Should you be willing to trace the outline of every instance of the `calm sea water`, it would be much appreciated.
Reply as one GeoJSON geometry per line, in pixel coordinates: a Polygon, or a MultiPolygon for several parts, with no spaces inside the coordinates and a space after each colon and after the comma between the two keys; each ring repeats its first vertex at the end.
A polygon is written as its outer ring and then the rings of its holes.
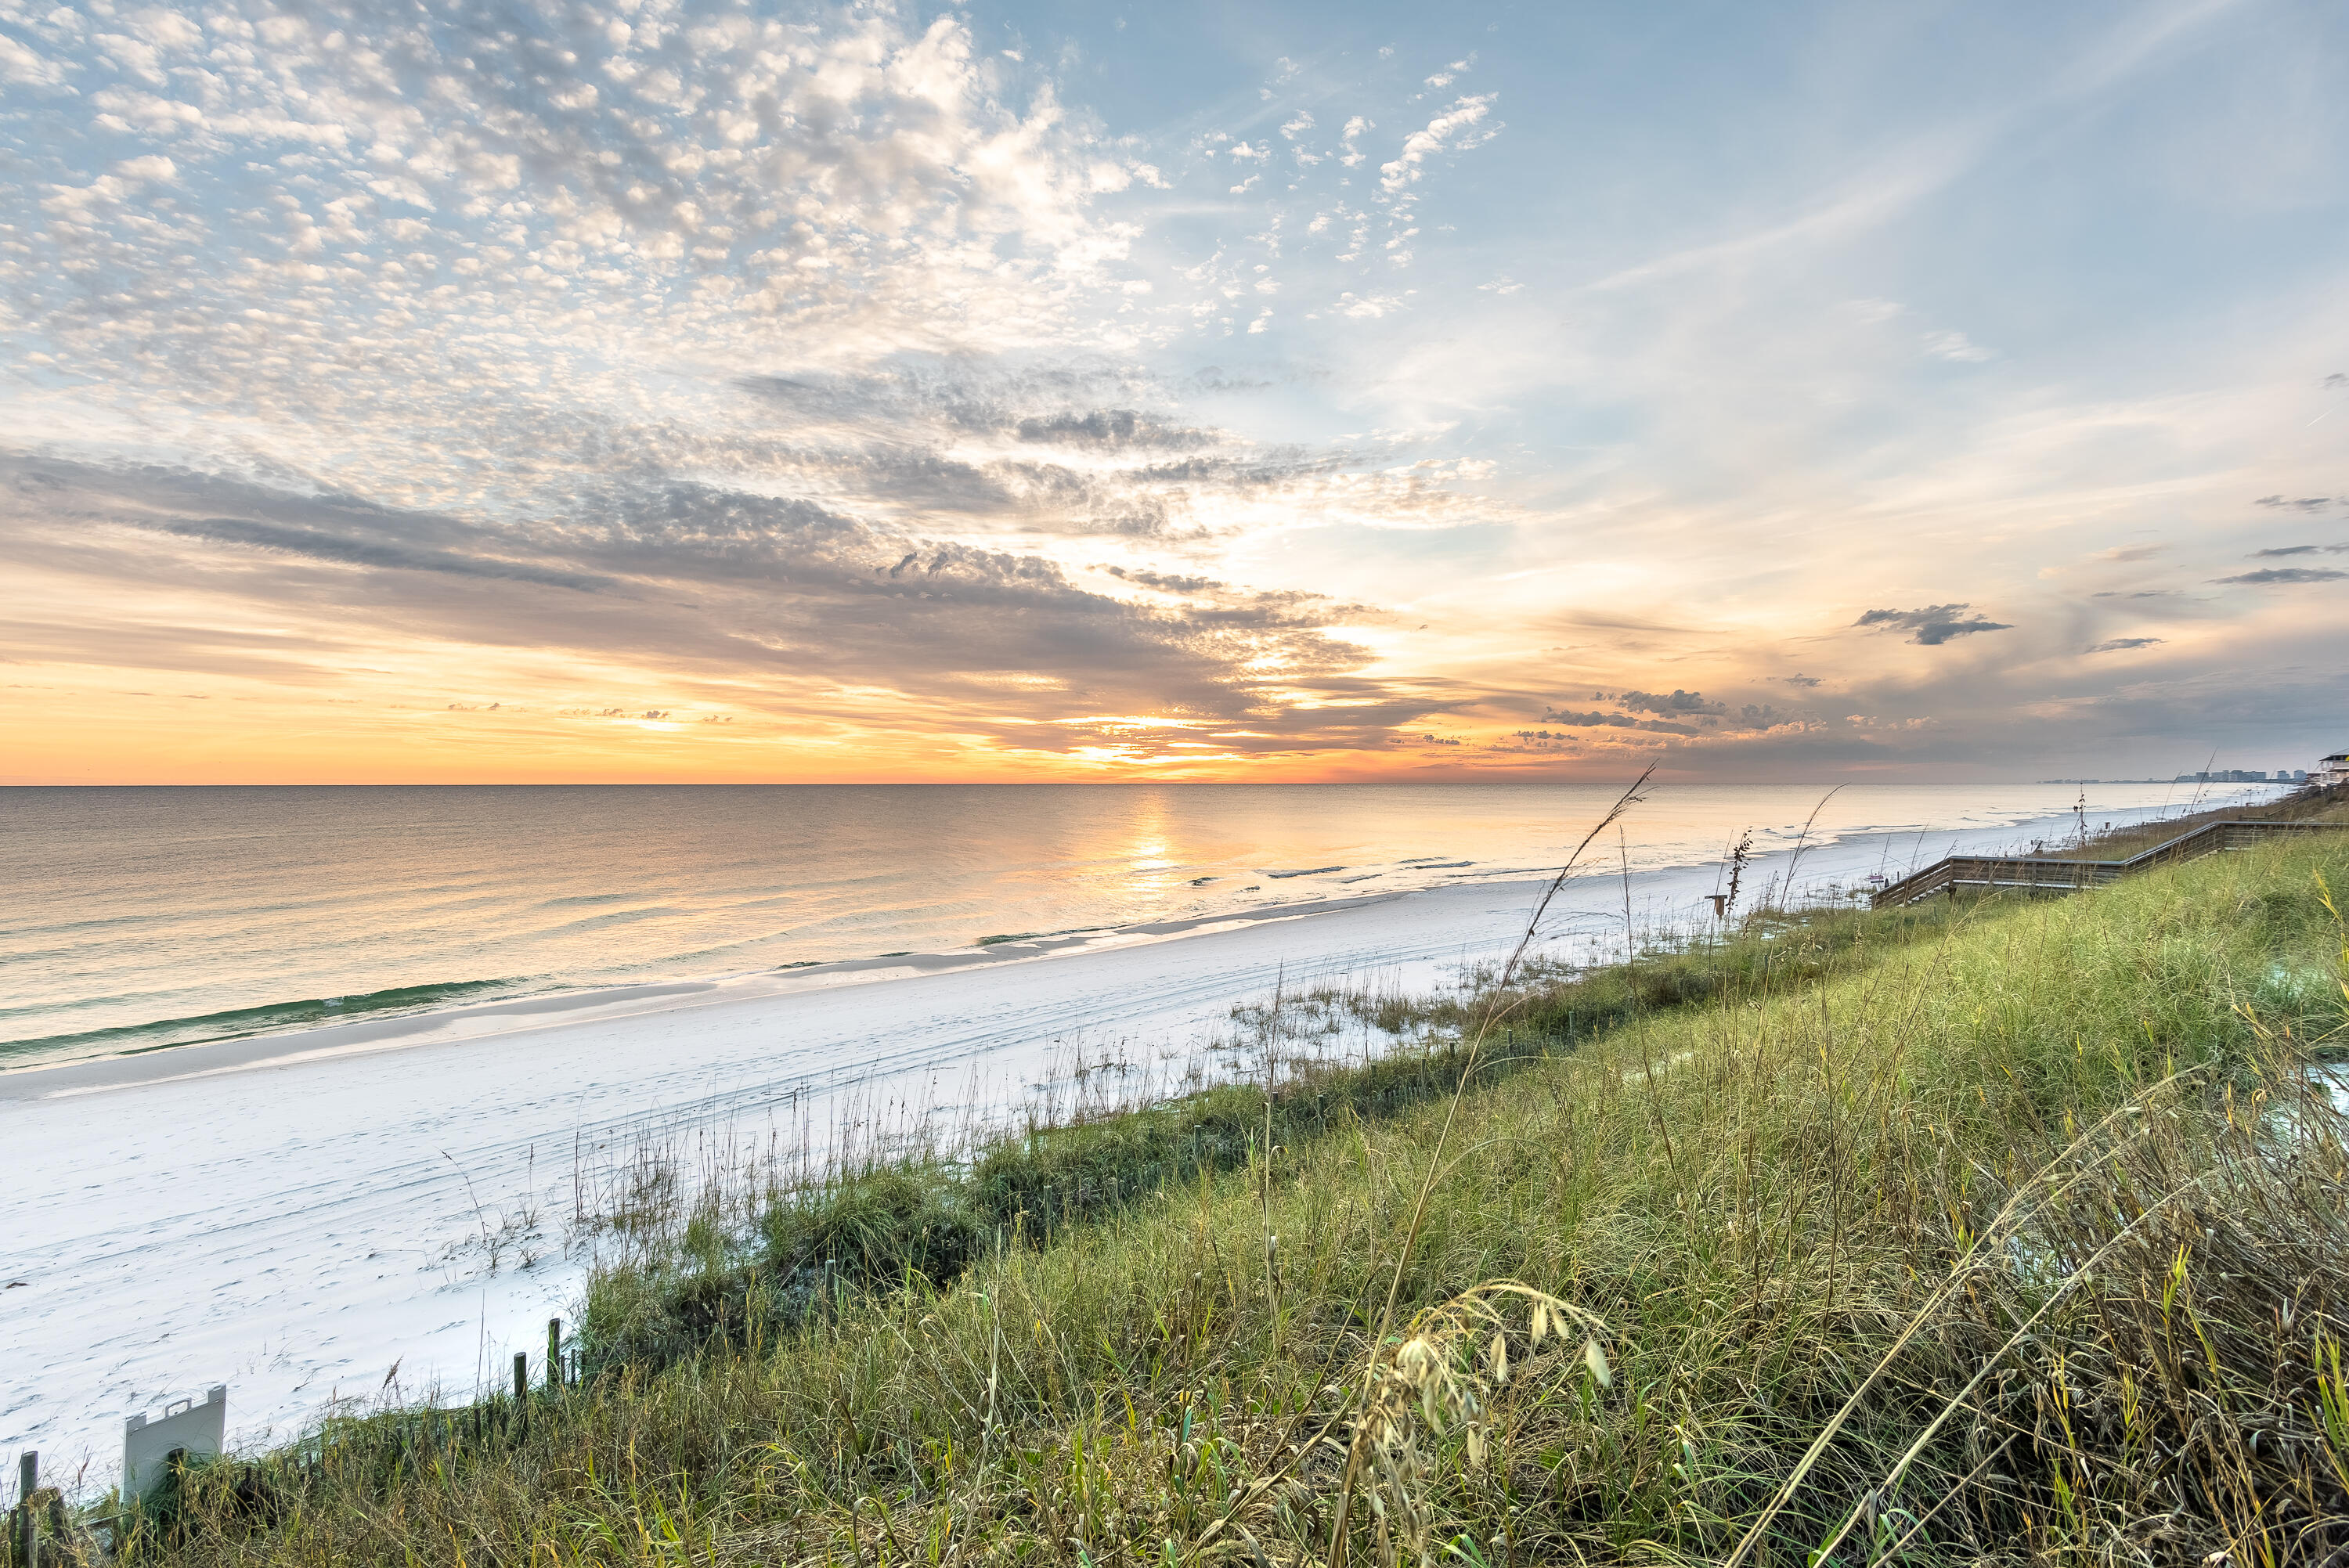
{"type": "MultiPolygon", "coordinates": [[[[1474,879],[1526,877],[1552,867],[1615,796],[1604,785],[900,786],[150,789],[0,789],[0,1066],[147,1048],[512,993],[736,974],[847,958],[967,947],[989,936],[1068,931],[1474,879]]],[[[1826,802],[1816,786],[1661,786],[1628,820],[1622,850],[1634,871],[1713,860],[1749,826],[1762,849],[1788,845],[1817,809],[1814,838],[1882,832],[1892,866],[1941,853],[1934,835],[2048,820],[2074,809],[2071,786],[1859,786],[1826,802]]],[[[2169,785],[2090,787],[2086,813],[2138,815],[2172,799],[2169,785]]]]}

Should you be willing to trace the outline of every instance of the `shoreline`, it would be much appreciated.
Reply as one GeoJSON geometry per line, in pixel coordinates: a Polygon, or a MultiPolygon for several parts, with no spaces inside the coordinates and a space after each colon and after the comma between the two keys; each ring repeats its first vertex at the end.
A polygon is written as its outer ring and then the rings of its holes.
{"type": "Polygon", "coordinates": [[[1117,951],[1192,936],[1215,934],[1365,907],[1433,890],[1401,891],[1271,907],[1251,913],[1209,915],[1013,940],[943,952],[895,954],[711,978],[567,990],[355,1020],[0,1068],[0,1103],[26,1099],[57,1099],[120,1088],[152,1087],[231,1072],[292,1066],[382,1051],[491,1039],[570,1024],[641,1018],[698,1006],[782,998],[811,991],[950,975],[988,967],[1117,951]],[[184,1056],[204,1059],[212,1065],[160,1074],[150,1057],[177,1060],[184,1056]]]}
{"type": "MultiPolygon", "coordinates": [[[[366,1010],[346,1021],[300,1020],[181,1040],[141,1041],[139,1037],[202,1019],[164,1019],[78,1034],[0,1042],[0,1056],[50,1045],[53,1054],[0,1068],[0,1102],[22,1096],[14,1081],[33,1075],[154,1057],[178,1062],[183,1053],[201,1052],[222,1069],[457,1038],[493,1037],[536,1026],[535,1015],[557,1014],[578,1019],[633,1016],[682,1006],[966,970],[988,965],[1084,954],[1335,912],[1361,903],[1461,887],[1499,887],[1547,879],[1548,868],[1509,866],[1427,883],[1288,903],[1257,903],[1199,913],[1007,937],[988,936],[965,946],[862,955],[753,970],[725,970],[604,984],[531,985],[531,978],[461,982],[418,980],[394,989],[404,992],[481,988],[494,993],[477,1000],[447,1000],[366,1010]],[[72,1051],[71,1042],[102,1039],[113,1047],[72,1051]],[[279,1042],[309,1041],[290,1054],[279,1042]]],[[[1850,828],[1807,841],[1798,851],[1807,859],[1853,841],[1892,843],[1905,836],[1964,838],[2060,821],[2058,817],[2024,815],[1988,827],[1940,830],[1850,828]]],[[[257,1003],[217,1016],[338,1006],[357,996],[257,1003]]],[[[1718,855],[1664,859],[1631,873],[1646,878],[1717,863],[1718,855]]],[[[2165,805],[2101,811],[2110,817],[2154,820],[2172,810],[2165,805]]],[[[1324,867],[1256,872],[1269,882],[1348,868],[1324,867]]],[[[125,1084],[144,1080],[120,1068],[98,1073],[95,1081],[125,1084]]],[[[1406,870],[1454,871],[1474,863],[1432,862],[1406,870]]],[[[1755,866],[1788,851],[1772,845],[1756,856],[1755,866]]],[[[1371,880],[1385,873],[1372,872],[1340,885],[1371,880]]],[[[158,1074],[155,1082],[188,1075],[158,1074]]]]}

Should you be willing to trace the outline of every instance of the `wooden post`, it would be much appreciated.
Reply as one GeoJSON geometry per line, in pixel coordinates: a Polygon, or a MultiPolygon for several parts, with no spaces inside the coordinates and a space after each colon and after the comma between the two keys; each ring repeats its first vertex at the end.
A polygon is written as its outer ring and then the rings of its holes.
{"type": "Polygon", "coordinates": [[[37,1564],[39,1553],[39,1518],[32,1499],[38,1484],[38,1466],[36,1450],[27,1449],[20,1453],[20,1489],[18,1536],[18,1562],[28,1564],[37,1564]]]}
{"type": "Polygon", "coordinates": [[[515,1401],[518,1408],[523,1405],[528,1394],[527,1352],[516,1352],[513,1358],[513,1389],[515,1401]]]}
{"type": "Polygon", "coordinates": [[[559,1317],[548,1319],[547,1331],[547,1355],[546,1367],[548,1386],[551,1390],[560,1388],[563,1380],[561,1367],[561,1333],[559,1317]]]}

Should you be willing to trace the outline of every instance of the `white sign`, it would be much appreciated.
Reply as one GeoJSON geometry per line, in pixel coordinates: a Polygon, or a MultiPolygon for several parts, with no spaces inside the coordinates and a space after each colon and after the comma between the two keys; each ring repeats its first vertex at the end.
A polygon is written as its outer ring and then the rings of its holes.
{"type": "Polygon", "coordinates": [[[135,1502],[164,1476],[168,1457],[176,1449],[191,1460],[218,1457],[223,1444],[227,1388],[224,1385],[212,1387],[202,1405],[186,1398],[167,1406],[163,1417],[152,1420],[142,1412],[126,1419],[122,1501],[126,1505],[135,1502]]]}

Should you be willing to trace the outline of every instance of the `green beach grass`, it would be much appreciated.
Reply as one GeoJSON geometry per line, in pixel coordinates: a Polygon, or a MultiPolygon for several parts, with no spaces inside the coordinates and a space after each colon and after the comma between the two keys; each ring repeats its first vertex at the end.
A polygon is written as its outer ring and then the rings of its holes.
{"type": "Polygon", "coordinates": [[[125,1542],[124,1560],[222,1563],[2316,1563],[2349,1544],[2348,1161],[2323,1064],[2349,1037],[2349,833],[2210,857],[2087,894],[1758,918],[1730,936],[1582,977],[1540,973],[1439,1004],[1323,995],[1283,1006],[1368,1009],[1423,1046],[1353,1066],[1268,1063],[1266,1081],[1016,1137],[963,1157],[870,1162],[812,1187],[638,1216],[626,1262],[597,1274],[582,1314],[582,1377],[513,1410],[340,1419],[295,1450],[199,1470],[125,1542]]]}

